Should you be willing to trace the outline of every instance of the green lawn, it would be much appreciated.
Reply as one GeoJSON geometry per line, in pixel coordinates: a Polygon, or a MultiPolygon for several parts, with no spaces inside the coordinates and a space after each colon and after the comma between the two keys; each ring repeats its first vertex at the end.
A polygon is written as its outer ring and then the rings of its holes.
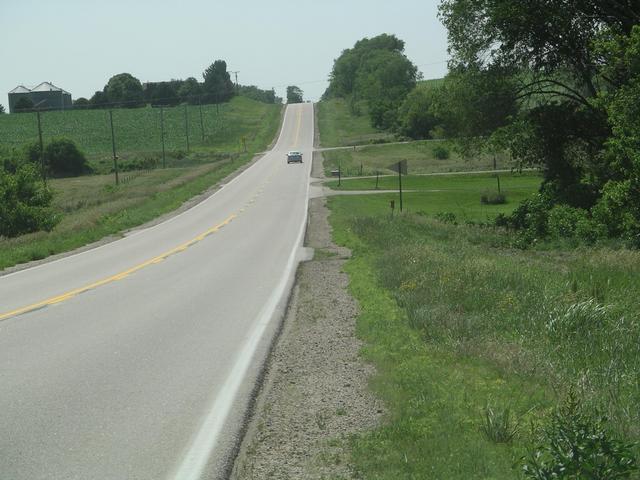
{"type": "MultiPolygon", "coordinates": [[[[510,213],[519,203],[537,190],[542,180],[539,176],[532,174],[504,174],[500,176],[502,192],[506,195],[507,203],[498,205],[484,205],[479,201],[482,194],[489,191],[493,192],[497,191],[496,177],[486,174],[470,175],[428,176],[411,176],[403,177],[403,205],[404,211],[432,215],[443,213],[453,213],[458,221],[484,221],[491,220],[501,213],[510,213]],[[416,192],[409,192],[405,190],[420,190],[416,192]]],[[[380,194],[351,196],[349,202],[353,216],[364,216],[390,213],[390,201],[394,200],[396,210],[399,210],[399,193],[382,193],[380,194]]],[[[375,178],[343,180],[339,189],[335,180],[326,183],[332,188],[338,191],[371,190],[375,188],[375,178]]],[[[380,190],[398,190],[398,177],[381,177],[379,183],[380,190]]]]}
{"type": "MultiPolygon", "coordinates": [[[[597,249],[520,251],[512,248],[512,234],[491,228],[444,224],[423,215],[389,215],[385,200],[374,195],[330,197],[329,202],[334,239],[354,252],[344,268],[350,276],[350,289],[362,308],[356,330],[365,343],[363,355],[376,365],[377,373],[370,383],[390,411],[383,426],[350,440],[353,464],[361,478],[382,479],[506,479],[523,478],[522,459],[543,441],[538,435],[549,422],[550,414],[571,389],[582,399],[582,411],[593,420],[600,413],[609,419],[606,425],[609,435],[632,442],[640,439],[640,326],[639,285],[640,253],[624,250],[597,249]],[[508,411],[511,427],[518,426],[514,439],[503,443],[492,440],[482,430],[490,408],[496,418],[508,411]]],[[[456,205],[443,201],[438,208],[453,210],[456,205]]],[[[470,219],[484,214],[467,210],[470,219]]],[[[460,190],[450,200],[465,192],[460,190]]]]}

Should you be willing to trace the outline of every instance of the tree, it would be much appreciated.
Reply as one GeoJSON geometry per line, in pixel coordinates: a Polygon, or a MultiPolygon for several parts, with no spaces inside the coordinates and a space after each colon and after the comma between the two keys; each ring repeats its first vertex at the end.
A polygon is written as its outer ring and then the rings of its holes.
{"type": "Polygon", "coordinates": [[[368,108],[373,125],[380,128],[395,128],[397,124],[398,109],[410,91],[415,87],[418,76],[417,68],[404,55],[404,42],[393,35],[384,34],[370,39],[365,38],[357,42],[352,49],[347,49],[336,59],[331,73],[329,86],[323,95],[324,99],[335,97],[347,99],[354,113],[360,111],[359,105],[363,101],[368,108]]]}
{"type": "Polygon", "coordinates": [[[30,98],[26,97],[22,97],[15,103],[14,107],[14,111],[17,113],[21,113],[28,112],[32,111],[34,107],[34,103],[33,102],[30,98]]]}
{"type": "Polygon", "coordinates": [[[408,94],[398,111],[398,130],[400,134],[415,139],[425,139],[431,137],[431,131],[440,124],[440,119],[438,119],[434,113],[434,105],[443,89],[437,87],[425,86],[419,85],[408,94]]]}
{"type": "Polygon", "coordinates": [[[109,99],[107,95],[104,91],[96,91],[89,101],[91,108],[106,108],[109,104],[109,99]]]}
{"type": "Polygon", "coordinates": [[[287,103],[291,104],[294,103],[302,103],[303,101],[303,92],[299,87],[295,86],[288,86],[287,89],[287,103]]]}
{"type": "Polygon", "coordinates": [[[27,163],[21,163],[16,166],[16,171],[12,173],[4,169],[0,168],[0,206],[0,236],[11,237],[40,230],[50,230],[54,227],[58,220],[50,206],[52,198],[52,192],[42,183],[37,167],[27,163]]]}
{"type": "Polygon", "coordinates": [[[217,60],[207,68],[203,73],[204,82],[203,89],[207,102],[212,103],[226,102],[232,98],[234,94],[234,86],[227,69],[227,63],[223,60],[217,60]]]}
{"type": "MultiPolygon", "coordinates": [[[[65,176],[77,176],[90,171],[90,168],[84,155],[71,140],[63,139],[56,139],[47,144],[44,149],[44,158],[45,166],[51,175],[64,177],[65,176]]],[[[32,143],[26,147],[25,151],[27,160],[34,165],[39,165],[41,160],[40,149],[39,143],[32,143]]]]}
{"type": "Polygon", "coordinates": [[[196,104],[199,102],[202,88],[199,82],[193,77],[190,77],[183,81],[178,91],[178,95],[181,102],[186,102],[192,104],[196,104]]]}
{"type": "Polygon", "coordinates": [[[1,103],[0,106],[0,114],[4,114],[5,113],[5,109],[3,105],[1,103]]]}
{"type": "Polygon", "coordinates": [[[89,107],[90,105],[90,101],[84,97],[80,97],[73,101],[73,103],[74,107],[83,108],[89,107]]]}
{"type": "Polygon", "coordinates": [[[110,103],[120,107],[137,107],[143,105],[143,89],[140,81],[128,73],[121,73],[110,78],[104,90],[110,103]]]}

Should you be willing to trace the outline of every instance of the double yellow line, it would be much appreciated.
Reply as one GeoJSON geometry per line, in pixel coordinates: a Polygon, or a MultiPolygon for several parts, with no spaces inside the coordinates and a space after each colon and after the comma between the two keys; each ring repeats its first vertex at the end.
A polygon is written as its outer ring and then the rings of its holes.
{"type": "Polygon", "coordinates": [[[82,293],[125,278],[134,273],[148,266],[159,263],[170,256],[185,250],[227,225],[236,218],[235,213],[223,221],[188,241],[151,259],[111,276],[85,286],[80,287],[57,296],[46,299],[39,302],[4,313],[0,313],[0,321],[14,316],[30,312],[48,306],[57,304],[70,299],[82,293]]]}

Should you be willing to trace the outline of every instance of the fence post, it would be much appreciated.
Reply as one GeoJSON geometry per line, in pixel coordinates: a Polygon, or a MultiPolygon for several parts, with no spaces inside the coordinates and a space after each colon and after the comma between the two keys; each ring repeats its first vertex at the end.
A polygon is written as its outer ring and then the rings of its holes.
{"type": "Polygon", "coordinates": [[[113,156],[114,168],[116,185],[119,185],[119,181],[118,164],[117,160],[115,139],[113,121],[112,110],[109,110],[110,123],[111,131],[112,146],[113,156]]]}

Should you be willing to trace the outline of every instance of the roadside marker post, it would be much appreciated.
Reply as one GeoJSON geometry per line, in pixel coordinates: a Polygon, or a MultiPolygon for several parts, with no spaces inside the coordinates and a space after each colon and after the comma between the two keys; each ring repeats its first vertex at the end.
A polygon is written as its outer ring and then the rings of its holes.
{"type": "Polygon", "coordinates": [[[339,164],[338,169],[338,187],[342,186],[341,185],[341,167],[339,164]]]}
{"type": "Polygon", "coordinates": [[[380,171],[376,170],[376,182],[375,189],[378,190],[379,186],[379,172],[380,171]]]}

